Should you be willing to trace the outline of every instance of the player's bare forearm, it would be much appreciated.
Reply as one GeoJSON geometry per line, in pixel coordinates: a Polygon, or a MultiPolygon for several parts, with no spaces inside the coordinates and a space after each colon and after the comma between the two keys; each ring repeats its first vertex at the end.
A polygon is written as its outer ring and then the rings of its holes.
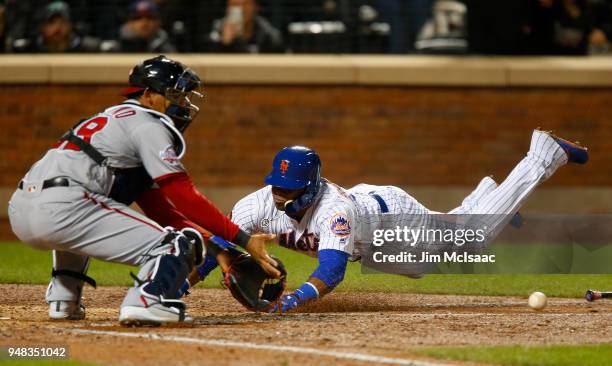
{"type": "Polygon", "coordinates": [[[217,262],[218,262],[220,267],[223,272],[227,272],[229,268],[232,258],[229,252],[220,252],[216,257],[217,262]]]}
{"type": "Polygon", "coordinates": [[[320,297],[332,291],[333,289],[329,287],[321,280],[315,277],[309,277],[308,282],[315,286],[318,291],[320,297]]]}
{"type": "MultiPolygon", "coordinates": [[[[223,272],[227,272],[229,268],[230,263],[232,259],[228,252],[219,252],[215,257],[216,261],[223,272]]],[[[198,268],[194,268],[188,276],[188,280],[191,287],[195,286],[198,283],[203,280],[202,276],[199,271],[198,268]]]]}
{"type": "Polygon", "coordinates": [[[199,274],[197,268],[194,268],[188,276],[188,281],[191,287],[195,286],[195,285],[201,281],[200,275],[199,274]]]}
{"type": "Polygon", "coordinates": [[[272,234],[255,234],[250,236],[248,244],[244,247],[257,263],[270,275],[274,278],[278,278],[281,276],[281,272],[276,268],[277,264],[268,254],[266,248],[266,243],[276,240],[276,235],[272,234]]]}

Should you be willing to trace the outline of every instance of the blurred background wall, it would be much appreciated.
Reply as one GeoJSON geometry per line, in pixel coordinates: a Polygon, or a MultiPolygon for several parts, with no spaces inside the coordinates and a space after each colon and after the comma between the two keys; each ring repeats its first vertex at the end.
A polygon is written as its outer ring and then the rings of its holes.
{"type": "MultiPolygon", "coordinates": [[[[463,197],[487,174],[501,181],[528,150],[532,128],[540,127],[557,132],[560,136],[579,141],[590,148],[591,160],[586,166],[565,166],[529,199],[525,212],[589,213],[612,212],[612,90],[612,58],[542,58],[489,58],[354,56],[229,56],[174,55],[180,60],[195,68],[204,80],[206,98],[198,117],[186,132],[188,148],[184,162],[199,188],[227,212],[241,196],[260,187],[276,150],[289,145],[300,144],[315,148],[323,159],[323,176],[347,188],[360,182],[400,186],[432,209],[448,210],[458,205],[463,197]]],[[[0,152],[0,197],[4,205],[24,173],[75,122],[122,100],[120,93],[131,67],[148,55],[113,56],[75,55],[71,56],[7,56],[0,58],[0,152]]],[[[0,214],[2,236],[11,238],[5,209],[0,214]]]]}

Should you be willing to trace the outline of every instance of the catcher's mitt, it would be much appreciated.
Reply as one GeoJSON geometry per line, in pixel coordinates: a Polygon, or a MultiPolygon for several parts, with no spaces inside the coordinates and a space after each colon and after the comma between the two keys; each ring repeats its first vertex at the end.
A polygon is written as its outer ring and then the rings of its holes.
{"type": "Polygon", "coordinates": [[[287,272],[282,262],[277,258],[273,256],[271,257],[279,264],[275,267],[281,272],[281,278],[271,278],[255,261],[249,254],[243,254],[232,261],[229,269],[224,275],[224,282],[226,286],[237,300],[248,309],[254,311],[265,311],[277,301],[283,293],[285,289],[287,272]]]}

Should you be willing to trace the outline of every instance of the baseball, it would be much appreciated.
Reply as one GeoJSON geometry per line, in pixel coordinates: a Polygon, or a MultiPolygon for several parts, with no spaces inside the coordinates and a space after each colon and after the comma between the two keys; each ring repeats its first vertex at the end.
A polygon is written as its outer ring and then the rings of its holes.
{"type": "Polygon", "coordinates": [[[544,293],[540,292],[534,292],[529,296],[528,303],[529,307],[530,307],[535,310],[541,310],[546,306],[547,302],[547,297],[544,293]]]}

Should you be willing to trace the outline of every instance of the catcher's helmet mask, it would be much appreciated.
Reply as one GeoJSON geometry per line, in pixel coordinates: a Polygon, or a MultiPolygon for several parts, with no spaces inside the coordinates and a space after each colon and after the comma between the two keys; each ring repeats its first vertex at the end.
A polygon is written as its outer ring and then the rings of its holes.
{"type": "Polygon", "coordinates": [[[199,90],[201,81],[195,72],[181,63],[170,59],[163,55],[148,59],[137,65],[130,71],[129,82],[131,86],[130,90],[135,90],[134,88],[148,89],[164,96],[170,103],[165,112],[173,121],[176,127],[179,131],[183,132],[199,112],[199,108],[194,102],[199,99],[203,99],[203,95],[199,90]]]}

